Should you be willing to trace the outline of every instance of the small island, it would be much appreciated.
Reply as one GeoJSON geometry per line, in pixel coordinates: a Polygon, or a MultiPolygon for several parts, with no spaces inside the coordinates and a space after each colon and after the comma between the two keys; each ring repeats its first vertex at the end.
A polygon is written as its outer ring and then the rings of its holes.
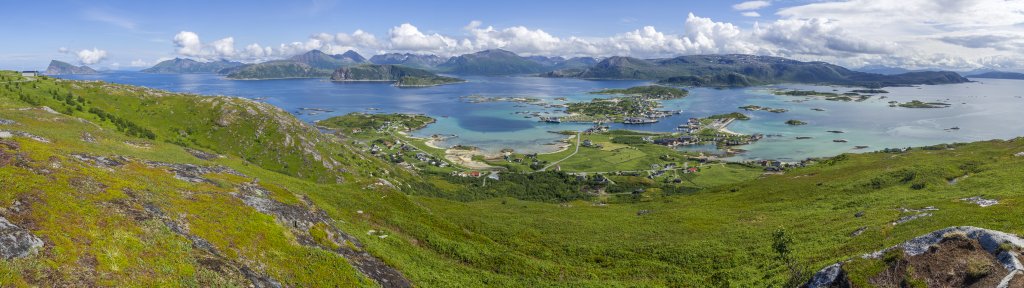
{"type": "Polygon", "coordinates": [[[360,113],[356,112],[340,116],[337,116],[315,122],[318,127],[346,132],[357,133],[365,131],[387,130],[392,128],[399,131],[414,131],[425,127],[429,124],[434,123],[436,120],[430,117],[419,114],[403,114],[399,113],[391,114],[374,114],[360,113]]]}
{"type": "Polygon", "coordinates": [[[902,103],[895,105],[904,108],[946,108],[951,106],[951,104],[939,102],[925,102],[917,100],[912,100],[914,101],[902,103]]]}
{"type": "Polygon", "coordinates": [[[871,94],[880,94],[889,93],[888,91],[879,89],[859,89],[857,90],[851,90],[850,92],[854,93],[871,94]]]}
{"type": "Polygon", "coordinates": [[[396,87],[427,87],[455,83],[465,82],[465,80],[451,77],[441,76],[425,70],[398,65],[385,64],[381,65],[373,64],[368,64],[349,67],[345,67],[335,70],[331,77],[331,81],[348,82],[371,82],[375,81],[386,82],[394,82],[396,87]]]}
{"type": "Polygon", "coordinates": [[[559,122],[619,122],[627,124],[641,124],[658,122],[657,118],[661,118],[676,114],[672,111],[662,111],[657,109],[661,107],[659,102],[651,99],[647,99],[643,97],[619,97],[608,99],[594,99],[589,102],[578,102],[568,103],[565,112],[572,114],[562,118],[559,122]]]}
{"type": "Polygon", "coordinates": [[[713,115],[706,118],[707,119],[725,119],[729,118],[737,120],[748,120],[752,119],[748,116],[744,114],[737,112],[731,112],[733,113],[721,114],[713,115]]]}
{"type": "Polygon", "coordinates": [[[688,95],[688,90],[663,86],[653,85],[647,86],[640,86],[623,89],[607,89],[598,91],[590,92],[592,94],[615,94],[646,97],[645,98],[666,100],[671,99],[681,98],[688,95]]]}
{"type": "MultiPolygon", "coordinates": [[[[820,97],[830,101],[862,101],[867,100],[871,96],[859,94],[857,90],[840,94],[831,92],[824,92],[809,90],[776,90],[772,94],[783,96],[795,96],[816,97],[820,97]]],[[[865,91],[864,89],[859,91],[865,91]]]]}
{"type": "Polygon", "coordinates": [[[792,119],[789,120],[784,123],[793,126],[805,125],[809,123],[803,121],[792,119]]]}
{"type": "Polygon", "coordinates": [[[765,111],[775,113],[784,113],[788,111],[787,109],[777,108],[766,107],[755,105],[746,105],[738,108],[743,109],[747,111],[765,111]]]}
{"type": "Polygon", "coordinates": [[[566,103],[565,112],[571,115],[564,117],[543,117],[542,121],[558,123],[563,122],[618,122],[626,124],[645,124],[658,122],[660,118],[678,114],[678,111],[670,111],[658,110],[662,107],[659,100],[665,100],[681,98],[688,95],[688,90],[654,85],[633,87],[625,89],[606,89],[589,93],[594,94],[615,94],[624,96],[609,98],[597,98],[587,102],[578,102],[566,103]]]}

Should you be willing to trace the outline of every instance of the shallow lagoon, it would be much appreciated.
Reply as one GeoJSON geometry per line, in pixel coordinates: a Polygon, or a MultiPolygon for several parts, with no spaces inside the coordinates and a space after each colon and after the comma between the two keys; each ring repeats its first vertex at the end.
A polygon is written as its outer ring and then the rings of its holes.
{"type": "MultiPolygon", "coordinates": [[[[771,94],[771,89],[777,88],[843,92],[857,88],[802,85],[782,85],[735,89],[695,88],[687,98],[663,101],[666,110],[681,110],[682,114],[662,119],[659,123],[643,125],[615,124],[613,128],[669,132],[688,118],[739,111],[751,116],[751,120],[734,122],[728,129],[741,133],[761,133],[778,136],[768,137],[754,144],[738,147],[749,151],[731,160],[764,159],[797,160],[809,157],[830,156],[846,152],[871,151],[887,148],[1011,138],[1024,135],[1024,80],[985,80],[964,84],[884,88],[891,93],[880,94],[862,102],[830,101],[813,97],[779,96],[771,94]],[[919,109],[889,107],[888,101],[908,102],[912,100],[952,103],[951,108],[919,109]],[[789,109],[785,114],[762,111],[743,111],[738,106],[753,105],[789,109]],[[809,125],[791,126],[783,123],[790,119],[805,121],[809,125]],[[833,139],[846,139],[847,143],[835,143],[833,139]],[[834,134],[828,130],[840,130],[846,133],[834,134]],[[799,141],[798,136],[813,137],[799,141]],[[869,148],[854,149],[861,145],[869,148]]],[[[644,81],[597,81],[527,77],[467,77],[468,83],[425,88],[397,88],[385,83],[339,83],[318,79],[303,79],[248,81],[225,80],[220,75],[200,74],[181,75],[118,72],[96,75],[65,76],[71,79],[96,80],[143,86],[172,91],[211,95],[225,95],[259,99],[292,112],[305,121],[313,121],[353,112],[382,112],[422,113],[438,119],[436,123],[412,134],[418,136],[453,134],[459,136],[443,141],[443,145],[475,145],[490,153],[509,147],[521,152],[547,152],[556,149],[554,143],[565,137],[550,131],[585,129],[591,125],[566,123],[556,124],[543,123],[515,112],[539,112],[543,115],[559,115],[558,109],[520,103],[504,102],[469,103],[460,98],[472,95],[488,97],[530,97],[554,104],[565,103],[554,99],[564,97],[571,101],[583,101],[607,95],[591,95],[586,92],[609,88],[625,88],[649,83],[644,81]],[[298,108],[319,108],[333,111],[325,113],[305,113],[298,108]]]]}

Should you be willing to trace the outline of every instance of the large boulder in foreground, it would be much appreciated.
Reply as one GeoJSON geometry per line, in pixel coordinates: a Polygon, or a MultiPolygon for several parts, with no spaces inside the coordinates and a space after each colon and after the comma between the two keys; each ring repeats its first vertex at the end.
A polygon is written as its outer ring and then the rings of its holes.
{"type": "Polygon", "coordinates": [[[817,272],[803,287],[817,288],[822,287],[851,287],[864,285],[879,286],[905,286],[924,285],[928,287],[1024,287],[1024,266],[1021,262],[1020,252],[1024,247],[1024,239],[1009,233],[968,226],[959,226],[938,230],[915,238],[892,247],[864,255],[860,258],[833,264],[817,272]],[[864,269],[864,267],[882,268],[881,273],[876,269],[864,269]]]}

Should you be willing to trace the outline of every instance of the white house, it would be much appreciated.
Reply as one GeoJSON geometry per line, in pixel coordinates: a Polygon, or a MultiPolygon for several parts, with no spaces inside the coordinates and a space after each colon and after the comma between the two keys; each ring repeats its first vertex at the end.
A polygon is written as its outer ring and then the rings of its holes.
{"type": "Polygon", "coordinates": [[[37,71],[22,71],[21,74],[21,76],[26,77],[35,77],[39,75],[39,72],[37,71]]]}

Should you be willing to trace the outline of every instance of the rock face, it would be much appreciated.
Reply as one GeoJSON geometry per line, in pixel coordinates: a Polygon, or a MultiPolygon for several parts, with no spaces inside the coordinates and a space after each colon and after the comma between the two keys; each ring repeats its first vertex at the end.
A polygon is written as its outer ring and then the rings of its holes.
{"type": "Polygon", "coordinates": [[[331,79],[333,81],[395,81],[397,86],[430,86],[461,82],[465,80],[450,77],[440,76],[425,70],[398,65],[384,64],[368,64],[341,68],[333,72],[331,79]]]}
{"type": "Polygon", "coordinates": [[[844,277],[844,272],[840,263],[836,263],[825,268],[814,274],[807,284],[803,287],[810,288],[844,287],[849,287],[847,286],[843,286],[840,280],[844,277]]]}
{"type": "Polygon", "coordinates": [[[299,243],[309,246],[316,246],[344,256],[357,270],[383,287],[412,287],[411,283],[402,273],[365,251],[361,242],[357,239],[335,228],[332,221],[324,211],[318,209],[303,196],[299,204],[288,204],[280,202],[270,197],[271,192],[265,189],[255,182],[238,186],[238,192],[232,193],[247,205],[264,214],[272,216],[279,222],[292,230],[299,243]],[[318,242],[312,235],[312,230],[319,227],[327,232],[328,243],[318,242]]]}
{"type": "Polygon", "coordinates": [[[50,75],[62,75],[85,74],[98,74],[98,72],[91,68],[87,66],[75,66],[71,64],[62,61],[52,60],[49,65],[45,73],[45,74],[50,75]]]}
{"type": "Polygon", "coordinates": [[[375,64],[393,64],[426,69],[433,68],[445,62],[447,59],[434,55],[425,55],[405,53],[406,54],[392,53],[376,55],[369,59],[369,61],[375,64]]]}
{"type": "Polygon", "coordinates": [[[204,175],[214,173],[220,173],[240,176],[244,176],[244,175],[230,168],[222,166],[202,166],[191,164],[184,164],[170,163],[151,161],[146,161],[145,164],[150,167],[156,168],[159,167],[167,169],[169,172],[173,173],[175,178],[183,181],[195,183],[200,183],[204,182],[212,184],[216,184],[216,182],[204,177],[204,175]]]}
{"type": "Polygon", "coordinates": [[[41,239],[33,235],[27,230],[18,226],[13,224],[4,217],[0,217],[0,256],[7,260],[24,257],[28,255],[37,249],[42,247],[44,243],[41,239]]]}
{"type": "MultiPolygon", "coordinates": [[[[1010,287],[1011,283],[1019,283],[1021,279],[1014,279],[1024,275],[1024,264],[1021,263],[1018,251],[1024,247],[1024,239],[1009,233],[968,226],[957,226],[939,230],[923,235],[886,249],[863,255],[862,258],[869,259],[879,259],[885,256],[888,252],[899,249],[905,257],[916,257],[933,253],[938,253],[939,246],[946,241],[959,237],[963,240],[970,241],[976,241],[976,246],[992,256],[986,256],[994,259],[1006,273],[996,287],[1010,287]]],[[[813,288],[826,287],[849,287],[849,281],[846,277],[843,269],[844,261],[826,267],[815,274],[803,287],[813,288]]]]}
{"type": "Polygon", "coordinates": [[[396,81],[403,77],[411,76],[416,77],[433,77],[437,76],[429,71],[397,65],[385,64],[381,65],[373,64],[371,65],[362,65],[350,67],[345,67],[335,70],[331,78],[332,81],[396,81]]]}

